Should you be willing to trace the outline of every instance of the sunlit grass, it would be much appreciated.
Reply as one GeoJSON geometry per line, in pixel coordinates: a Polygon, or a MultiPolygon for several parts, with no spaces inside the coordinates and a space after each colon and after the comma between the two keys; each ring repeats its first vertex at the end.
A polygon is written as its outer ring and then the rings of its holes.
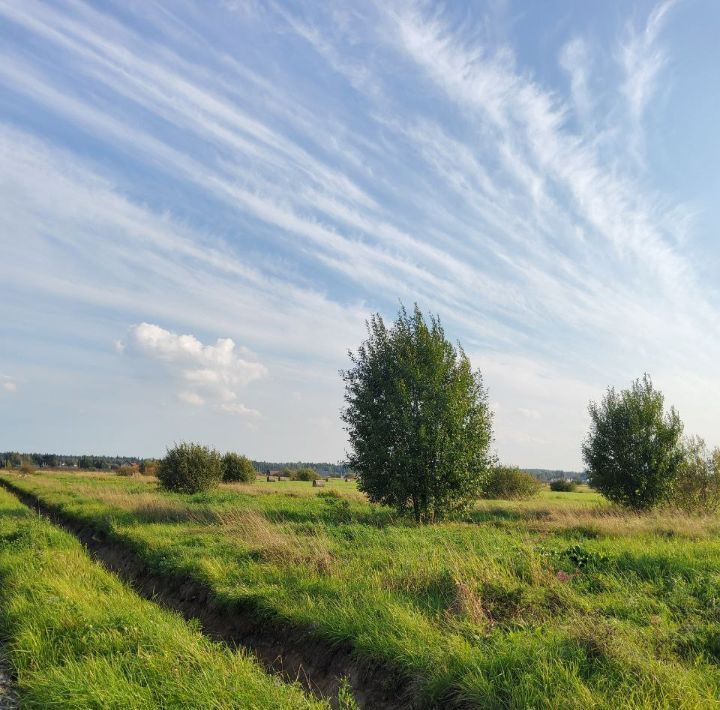
{"type": "Polygon", "coordinates": [[[177,616],[143,600],[87,557],[77,540],[31,512],[4,490],[0,490],[0,628],[17,679],[23,708],[276,708],[330,707],[307,699],[298,687],[285,685],[267,675],[251,658],[212,643],[177,616]]]}
{"type": "Polygon", "coordinates": [[[554,707],[715,707],[720,691],[720,567],[719,519],[679,516],[669,511],[638,515],[615,509],[586,487],[574,493],[545,493],[525,502],[482,501],[462,519],[420,528],[383,508],[370,505],[352,483],[336,482],[321,490],[301,482],[232,484],[204,494],[180,495],[160,492],[154,482],[108,476],[74,478],[72,474],[13,479],[13,483],[133,544],[153,569],[190,574],[213,588],[221,601],[246,603],[332,640],[350,641],[360,655],[389,663],[411,675],[425,703],[459,699],[476,706],[554,707]]]}

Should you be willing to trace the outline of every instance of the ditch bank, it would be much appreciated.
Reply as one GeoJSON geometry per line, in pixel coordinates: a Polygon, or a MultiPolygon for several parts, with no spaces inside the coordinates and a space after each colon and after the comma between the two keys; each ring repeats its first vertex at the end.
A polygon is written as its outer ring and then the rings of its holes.
{"type": "MultiPolygon", "coordinates": [[[[265,669],[289,681],[298,681],[313,694],[329,699],[335,708],[342,678],[347,679],[359,708],[390,710],[456,706],[452,701],[436,705],[419,700],[415,691],[417,683],[401,671],[386,664],[358,657],[349,643],[334,643],[322,638],[311,628],[299,628],[268,617],[267,613],[251,605],[229,604],[216,597],[208,586],[188,577],[151,571],[135,551],[123,540],[73,517],[44,502],[34,495],[18,488],[6,479],[0,478],[0,484],[27,506],[46,516],[54,523],[75,536],[83,543],[91,557],[131,586],[142,597],[180,613],[186,620],[198,620],[204,634],[215,640],[251,651],[265,669]]],[[[5,707],[0,694],[0,710],[5,707]]]]}
{"type": "Polygon", "coordinates": [[[1,644],[0,647],[0,710],[15,710],[20,707],[17,694],[15,690],[9,663],[7,661],[1,644]]]}

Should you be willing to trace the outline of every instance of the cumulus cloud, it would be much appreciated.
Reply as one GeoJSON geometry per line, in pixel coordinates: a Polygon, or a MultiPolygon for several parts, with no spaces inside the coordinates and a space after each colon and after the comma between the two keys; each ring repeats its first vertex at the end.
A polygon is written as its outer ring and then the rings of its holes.
{"type": "Polygon", "coordinates": [[[13,393],[17,391],[17,384],[13,378],[7,375],[2,375],[4,376],[0,376],[0,388],[6,392],[13,393]]]}
{"type": "Polygon", "coordinates": [[[154,324],[143,323],[130,327],[126,340],[121,343],[120,351],[144,357],[161,364],[182,386],[177,396],[180,401],[198,407],[210,405],[221,411],[246,416],[255,416],[259,413],[237,401],[239,389],[267,374],[267,368],[261,363],[251,361],[240,356],[246,353],[229,338],[218,338],[214,345],[204,344],[192,334],[177,334],[154,324]]]}

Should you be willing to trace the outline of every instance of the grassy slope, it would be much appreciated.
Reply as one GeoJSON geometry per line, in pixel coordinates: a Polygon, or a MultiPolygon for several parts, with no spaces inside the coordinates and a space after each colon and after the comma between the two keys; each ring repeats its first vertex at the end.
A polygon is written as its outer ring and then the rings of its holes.
{"type": "Polygon", "coordinates": [[[179,570],[211,584],[221,598],[251,600],[269,612],[298,624],[312,623],[329,639],[350,639],[361,654],[391,661],[421,678],[419,689],[431,701],[454,695],[477,706],[529,707],[716,707],[720,692],[720,519],[690,520],[667,515],[639,516],[617,514],[590,492],[548,494],[530,503],[485,502],[466,520],[421,529],[395,519],[391,512],[369,506],[350,484],[334,484],[340,498],[328,498],[302,483],[235,485],[195,497],[160,493],[152,481],[72,475],[12,479],[25,489],[127,539],[156,570],[179,570]]]}
{"type": "Polygon", "coordinates": [[[327,707],[307,699],[299,688],[284,685],[269,676],[251,659],[213,644],[178,617],[143,600],[88,558],[78,541],[28,510],[6,491],[0,489],[0,632],[7,643],[10,662],[16,671],[23,707],[112,708],[282,708],[327,707]]]}

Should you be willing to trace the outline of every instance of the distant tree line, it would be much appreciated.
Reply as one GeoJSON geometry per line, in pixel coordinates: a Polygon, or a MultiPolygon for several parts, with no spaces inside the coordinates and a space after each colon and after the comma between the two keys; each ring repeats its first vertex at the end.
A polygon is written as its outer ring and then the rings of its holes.
{"type": "Polygon", "coordinates": [[[69,455],[46,453],[26,453],[14,451],[0,452],[0,467],[9,468],[17,468],[25,461],[39,468],[50,468],[69,467],[82,469],[103,470],[113,470],[123,466],[139,465],[144,459],[139,457],[125,456],[69,455]]]}
{"type": "MultiPolygon", "coordinates": [[[[24,461],[39,468],[55,468],[66,467],[90,470],[116,470],[123,466],[140,466],[140,472],[144,473],[144,466],[154,463],[157,459],[129,456],[69,455],[46,453],[26,453],[14,451],[0,452],[0,468],[19,468],[24,461]]],[[[252,465],[256,471],[263,472],[283,470],[295,472],[304,469],[312,469],[321,477],[340,477],[352,472],[348,464],[336,464],[321,462],[280,462],[258,461],[253,460],[252,465]]]]}
{"type": "Polygon", "coordinates": [[[531,468],[525,468],[524,470],[539,480],[546,482],[549,482],[559,480],[566,480],[585,481],[587,478],[587,474],[583,472],[545,469],[531,468]]]}

